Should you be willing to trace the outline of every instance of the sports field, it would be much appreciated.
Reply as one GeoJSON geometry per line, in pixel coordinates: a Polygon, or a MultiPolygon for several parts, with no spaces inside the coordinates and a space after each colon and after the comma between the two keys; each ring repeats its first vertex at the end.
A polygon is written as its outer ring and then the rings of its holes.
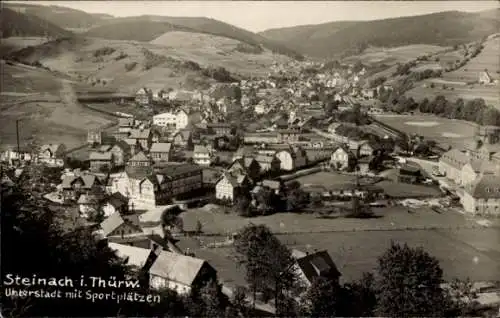
{"type": "Polygon", "coordinates": [[[408,134],[417,134],[423,136],[427,139],[434,140],[439,143],[455,146],[461,146],[466,141],[470,140],[475,135],[476,129],[475,124],[459,120],[455,120],[429,115],[376,115],[376,118],[384,123],[408,134]]]}

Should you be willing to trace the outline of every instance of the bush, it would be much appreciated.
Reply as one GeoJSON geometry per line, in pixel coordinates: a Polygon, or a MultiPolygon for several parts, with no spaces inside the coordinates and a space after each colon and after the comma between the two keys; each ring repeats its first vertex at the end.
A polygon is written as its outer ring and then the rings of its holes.
{"type": "Polygon", "coordinates": [[[119,52],[121,53],[114,59],[117,61],[125,58],[129,56],[125,53],[123,52],[119,52]]]}
{"type": "Polygon", "coordinates": [[[143,53],[145,57],[145,60],[143,68],[144,70],[148,70],[161,64],[162,64],[167,61],[167,58],[164,56],[156,54],[146,49],[143,49],[143,53]]]}
{"type": "Polygon", "coordinates": [[[136,67],[137,63],[138,62],[133,62],[125,64],[125,68],[127,72],[131,71],[136,67]]]}
{"type": "Polygon", "coordinates": [[[245,43],[240,43],[236,46],[235,50],[239,52],[251,54],[260,54],[264,51],[263,50],[260,46],[256,45],[252,45],[245,43]]]}
{"type": "Polygon", "coordinates": [[[95,51],[94,50],[93,56],[97,58],[97,57],[106,56],[111,54],[115,52],[116,51],[114,48],[108,47],[103,47],[101,48],[100,48],[95,51]]]}

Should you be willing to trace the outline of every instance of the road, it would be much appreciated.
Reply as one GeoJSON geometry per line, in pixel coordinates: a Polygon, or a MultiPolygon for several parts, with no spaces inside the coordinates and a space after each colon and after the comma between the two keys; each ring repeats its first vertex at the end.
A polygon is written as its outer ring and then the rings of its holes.
{"type": "MultiPolygon", "coordinates": [[[[259,301],[255,301],[255,308],[262,311],[273,314],[275,314],[276,310],[275,310],[274,306],[273,306],[269,304],[265,304],[259,301]]],[[[233,295],[233,289],[229,286],[223,284],[222,288],[222,292],[231,299],[232,299],[233,295]]],[[[253,305],[253,297],[250,295],[246,295],[246,299],[247,303],[251,306],[253,305]]]]}

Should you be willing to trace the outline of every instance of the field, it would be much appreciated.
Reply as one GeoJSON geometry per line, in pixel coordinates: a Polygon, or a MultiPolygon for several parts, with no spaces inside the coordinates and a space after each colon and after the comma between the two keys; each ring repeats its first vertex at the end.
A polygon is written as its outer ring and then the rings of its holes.
{"type": "MultiPolygon", "coordinates": [[[[487,70],[493,80],[500,78],[500,61],[498,57],[498,49],[500,45],[500,37],[487,40],[484,44],[484,49],[476,57],[471,59],[466,65],[454,71],[443,74],[442,79],[429,79],[418,83],[417,86],[406,93],[407,96],[419,100],[426,98],[430,99],[438,95],[443,95],[448,99],[453,101],[459,98],[466,100],[477,98],[483,98],[487,104],[500,108],[499,89],[499,84],[486,85],[482,85],[472,82],[477,82],[479,78],[479,74],[485,70],[487,70]],[[434,83],[434,88],[429,87],[434,83]]],[[[440,58],[440,64],[445,63],[447,57],[451,60],[461,58],[458,56],[452,56],[453,52],[448,52],[446,56],[440,58]]]]}
{"type": "MultiPolygon", "coordinates": [[[[385,48],[371,48],[366,50],[360,55],[355,58],[360,60],[364,64],[384,63],[390,65],[398,63],[405,63],[418,57],[423,55],[434,54],[449,49],[445,47],[430,45],[423,45],[418,44],[412,45],[383,49],[385,48]]],[[[348,62],[351,59],[347,59],[348,62]]]]}
{"type": "MultiPolygon", "coordinates": [[[[220,210],[197,209],[185,212],[183,216],[185,224],[195,224],[196,220],[201,220],[204,234],[219,233],[224,236],[231,234],[247,224],[266,224],[290,248],[296,248],[303,251],[327,250],[342,273],[344,281],[360,278],[363,272],[373,270],[377,263],[377,259],[386,249],[392,240],[399,243],[406,243],[413,247],[421,246],[432,255],[437,257],[443,267],[446,279],[457,277],[464,278],[469,277],[474,280],[495,280],[500,269],[500,249],[497,243],[500,236],[499,228],[478,228],[476,221],[451,211],[439,214],[427,208],[422,208],[409,215],[405,209],[395,207],[375,211],[381,218],[360,220],[347,218],[327,219],[317,218],[311,215],[283,213],[262,217],[243,219],[231,213],[227,215],[220,210]]],[[[229,285],[244,285],[244,270],[238,266],[234,259],[235,255],[232,247],[202,248],[193,243],[187,245],[199,257],[206,259],[217,268],[222,280],[229,285]]],[[[224,237],[203,236],[199,239],[203,245],[212,242],[221,242],[224,237]]]]}
{"type": "Polygon", "coordinates": [[[19,125],[21,145],[25,143],[35,134],[41,143],[63,143],[70,148],[78,145],[86,140],[87,130],[110,125],[113,119],[101,114],[88,110],[77,103],[71,82],[58,78],[53,74],[45,70],[2,64],[2,74],[4,78],[2,90],[2,100],[0,104],[0,126],[1,146],[14,145],[16,141],[16,120],[21,120],[19,125]]]}
{"type": "Polygon", "coordinates": [[[320,172],[304,176],[294,179],[294,181],[298,181],[301,185],[306,187],[309,186],[318,186],[326,188],[326,189],[338,187],[339,185],[346,184],[350,184],[355,182],[355,176],[351,175],[347,175],[329,172],[320,172]]]}
{"type": "Polygon", "coordinates": [[[50,68],[73,76],[89,84],[108,89],[118,89],[123,93],[135,93],[139,87],[145,86],[154,89],[179,87],[180,83],[187,88],[191,85],[206,85],[212,81],[203,77],[197,72],[179,66],[179,61],[193,61],[204,67],[224,67],[229,70],[241,74],[266,74],[274,61],[289,61],[288,57],[274,54],[268,51],[258,54],[249,54],[236,51],[237,41],[230,40],[220,37],[181,32],[174,32],[160,36],[151,43],[90,38],[68,42],[46,44],[28,53],[24,58],[30,61],[37,61],[50,68]],[[149,69],[144,68],[147,60],[143,51],[147,50],[156,56],[157,61],[153,63],[149,69]],[[113,49],[110,54],[95,55],[96,50],[107,48],[113,49]],[[136,62],[136,67],[126,68],[136,62]]]}
{"type": "Polygon", "coordinates": [[[0,56],[4,56],[9,53],[29,46],[35,46],[47,42],[47,39],[42,37],[10,37],[8,38],[2,38],[0,45],[0,56]]]}
{"type": "Polygon", "coordinates": [[[434,140],[439,143],[455,146],[461,146],[466,141],[470,140],[475,134],[475,125],[464,121],[447,119],[429,115],[377,115],[376,118],[381,121],[397,129],[410,134],[418,134],[428,139],[434,140]]]}

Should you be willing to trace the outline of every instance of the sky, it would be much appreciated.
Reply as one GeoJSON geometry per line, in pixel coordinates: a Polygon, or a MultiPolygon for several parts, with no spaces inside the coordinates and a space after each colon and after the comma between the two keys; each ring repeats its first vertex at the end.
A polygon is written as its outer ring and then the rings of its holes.
{"type": "Polygon", "coordinates": [[[85,11],[91,13],[105,13],[120,17],[144,15],[159,15],[170,16],[207,17],[215,19],[255,32],[263,31],[267,29],[312,24],[317,24],[334,21],[357,20],[373,20],[396,17],[418,15],[455,10],[469,12],[476,12],[500,7],[500,1],[12,1],[19,3],[24,3],[62,6],[85,11]]]}

